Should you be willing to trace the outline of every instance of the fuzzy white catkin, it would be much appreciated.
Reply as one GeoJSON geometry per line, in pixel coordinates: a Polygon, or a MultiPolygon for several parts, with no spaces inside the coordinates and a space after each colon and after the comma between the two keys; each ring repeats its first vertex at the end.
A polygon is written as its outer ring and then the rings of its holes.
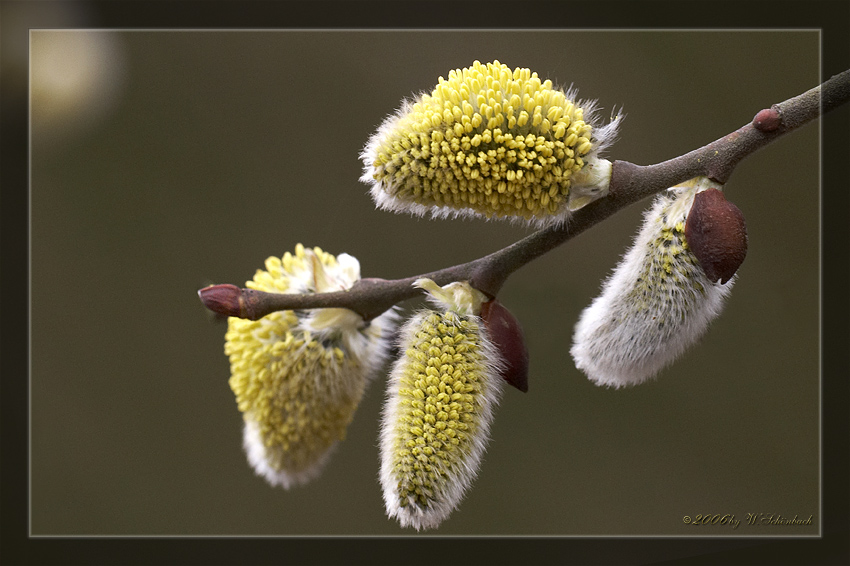
{"type": "Polygon", "coordinates": [[[575,328],[571,353],[577,366],[596,384],[617,388],[641,383],[655,375],[679,356],[703,335],[712,320],[719,315],[734,282],[734,277],[725,284],[713,283],[706,276],[684,238],[684,225],[697,193],[710,187],[721,188],[710,183],[689,183],[684,186],[672,188],[656,198],[652,207],[646,212],[643,225],[632,246],[603,285],[602,292],[582,314],[575,328]]]}

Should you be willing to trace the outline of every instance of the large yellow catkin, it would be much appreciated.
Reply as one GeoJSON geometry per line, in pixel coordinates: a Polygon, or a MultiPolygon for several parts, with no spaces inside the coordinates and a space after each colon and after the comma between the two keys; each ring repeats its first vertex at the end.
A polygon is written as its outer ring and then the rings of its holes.
{"type": "Polygon", "coordinates": [[[611,162],[598,158],[598,152],[615,138],[618,119],[603,127],[594,126],[595,104],[591,101],[576,101],[574,91],[562,91],[526,68],[511,69],[498,61],[485,64],[476,61],[469,67],[450,71],[447,79],[441,77],[432,92],[404,102],[400,110],[385,120],[363,151],[364,173],[361,179],[372,186],[371,193],[379,208],[435,217],[459,215],[522,219],[538,224],[566,218],[570,211],[606,194],[611,162]]]}
{"type": "MultiPolygon", "coordinates": [[[[342,439],[368,384],[385,361],[396,315],[389,311],[367,323],[356,313],[343,309],[316,309],[309,311],[278,311],[254,321],[230,317],[224,345],[231,364],[230,385],[244,419],[244,446],[251,466],[271,484],[287,488],[305,483],[320,473],[336,443],[342,439]]],[[[264,270],[257,270],[253,280],[246,283],[249,288],[272,292],[312,293],[346,289],[359,279],[359,262],[345,253],[335,257],[318,248],[306,249],[299,244],[293,254],[267,258],[264,270]]]]}
{"type": "Polygon", "coordinates": [[[428,291],[437,308],[416,313],[404,326],[400,334],[400,358],[396,361],[390,376],[381,434],[381,481],[388,516],[399,519],[401,526],[425,529],[437,527],[459,503],[476,474],[487,442],[494,410],[503,391],[503,380],[499,374],[502,362],[478,314],[485,297],[465,283],[453,283],[441,289],[428,279],[416,283],[428,291]]]}

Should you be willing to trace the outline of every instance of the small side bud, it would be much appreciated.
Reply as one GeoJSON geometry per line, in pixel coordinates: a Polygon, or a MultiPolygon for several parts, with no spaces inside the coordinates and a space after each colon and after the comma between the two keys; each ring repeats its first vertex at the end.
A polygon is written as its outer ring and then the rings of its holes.
{"type": "Polygon", "coordinates": [[[509,384],[523,392],[528,392],[528,377],[529,357],[522,329],[518,321],[510,311],[495,299],[482,304],[481,311],[481,316],[494,344],[504,360],[505,365],[500,374],[509,384]]]}
{"type": "Polygon", "coordinates": [[[764,109],[758,112],[755,116],[752,123],[755,128],[763,132],[771,132],[777,130],[781,124],[781,118],[778,110],[773,108],[769,109],[764,109]]]}
{"type": "Polygon", "coordinates": [[[237,317],[241,317],[241,289],[235,285],[229,284],[221,284],[217,285],[211,285],[198,291],[198,295],[206,308],[216,313],[227,316],[237,317]]]}
{"type": "Polygon", "coordinates": [[[709,280],[715,282],[719,280],[723,284],[730,280],[745,259],[747,251],[747,233],[743,213],[732,203],[727,201],[722,191],[710,187],[696,195],[685,225],[685,238],[689,247],[699,262],[709,280]]]}

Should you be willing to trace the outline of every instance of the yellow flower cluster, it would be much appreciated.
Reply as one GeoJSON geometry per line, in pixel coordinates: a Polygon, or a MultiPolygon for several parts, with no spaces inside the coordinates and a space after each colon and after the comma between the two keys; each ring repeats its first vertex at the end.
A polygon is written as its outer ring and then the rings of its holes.
{"type": "MultiPolygon", "coordinates": [[[[480,311],[481,297],[466,301],[462,299],[437,311],[424,311],[414,316],[402,330],[403,353],[393,369],[382,432],[382,481],[388,514],[398,518],[402,526],[412,526],[418,529],[435,527],[454,509],[474,477],[486,442],[493,410],[501,393],[503,380],[496,373],[499,359],[476,312],[480,311]]],[[[431,293],[433,301],[442,301],[459,295],[455,292],[443,293],[432,281],[420,280],[420,285],[431,293]]],[[[467,297],[476,292],[464,282],[448,285],[467,297]]]]}
{"type": "MultiPolygon", "coordinates": [[[[257,472],[274,485],[290,486],[304,483],[319,473],[332,447],[342,439],[375,369],[379,368],[385,355],[383,343],[388,341],[392,312],[367,325],[356,313],[342,309],[323,309],[311,312],[278,311],[255,321],[230,317],[224,350],[231,363],[230,385],[245,421],[245,447],[249,460],[257,472]]],[[[336,258],[318,248],[306,249],[299,244],[294,255],[288,252],[281,258],[271,257],[265,261],[266,270],[257,270],[253,280],[246,283],[247,287],[264,291],[305,293],[346,288],[359,278],[359,265],[353,257],[343,254],[336,258]]]]}
{"type": "Polygon", "coordinates": [[[422,320],[416,338],[405,354],[408,362],[405,374],[401,378],[399,424],[403,425],[396,442],[396,466],[401,479],[398,484],[400,504],[404,508],[409,502],[426,508],[437,491],[434,483],[442,481],[443,470],[449,470],[455,465],[460,453],[469,441],[470,427],[475,427],[475,395],[481,395],[482,362],[477,339],[479,328],[468,320],[461,319],[456,313],[449,311],[441,314],[431,313],[422,320]]]}
{"type": "Polygon", "coordinates": [[[362,180],[372,184],[372,194],[379,206],[392,210],[403,210],[421,215],[432,208],[471,212],[486,217],[520,217],[528,219],[547,217],[565,211],[573,175],[586,166],[586,158],[595,148],[592,125],[585,122],[585,110],[572,100],[573,94],[555,88],[550,80],[543,81],[527,68],[511,69],[498,61],[484,65],[477,61],[470,67],[451,71],[447,79],[441,78],[433,91],[405,104],[398,114],[387,120],[369,142],[363,156],[366,169],[362,180]]]}

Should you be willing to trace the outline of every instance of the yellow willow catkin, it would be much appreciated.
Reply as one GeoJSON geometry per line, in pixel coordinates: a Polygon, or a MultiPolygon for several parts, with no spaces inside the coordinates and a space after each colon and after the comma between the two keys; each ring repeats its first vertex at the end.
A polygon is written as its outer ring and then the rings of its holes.
{"type": "MultiPolygon", "coordinates": [[[[395,312],[389,311],[367,323],[357,314],[346,309],[316,309],[307,311],[278,311],[254,321],[230,317],[224,350],[231,363],[230,385],[244,420],[244,446],[249,462],[256,472],[271,484],[287,488],[308,482],[320,473],[336,443],[342,439],[368,384],[385,361],[396,319],[395,312]]],[[[360,278],[359,262],[347,253],[335,257],[318,248],[306,249],[299,244],[293,254],[267,258],[264,270],[257,270],[253,280],[246,283],[248,288],[272,292],[301,293],[337,291],[349,288],[360,278]]]]}
{"type": "Polygon", "coordinates": [[[416,313],[399,332],[400,355],[390,375],[381,431],[381,481],[387,513],[404,527],[413,527],[418,530],[437,527],[456,508],[476,474],[488,440],[490,423],[502,392],[504,381],[499,373],[503,363],[478,314],[486,297],[465,283],[453,283],[441,288],[430,280],[420,279],[416,284],[428,292],[436,308],[416,313]]]}
{"type": "Polygon", "coordinates": [[[371,193],[378,207],[392,211],[437,217],[460,216],[519,219],[539,226],[563,220],[574,210],[606,194],[612,165],[599,157],[599,151],[609,145],[616,135],[619,118],[602,127],[595,123],[595,101],[575,101],[575,91],[559,89],[526,68],[511,69],[498,61],[485,64],[476,61],[469,67],[450,71],[447,79],[441,77],[432,92],[404,102],[396,114],[389,116],[370,139],[361,156],[365,167],[361,181],[371,185],[371,193]]]}

